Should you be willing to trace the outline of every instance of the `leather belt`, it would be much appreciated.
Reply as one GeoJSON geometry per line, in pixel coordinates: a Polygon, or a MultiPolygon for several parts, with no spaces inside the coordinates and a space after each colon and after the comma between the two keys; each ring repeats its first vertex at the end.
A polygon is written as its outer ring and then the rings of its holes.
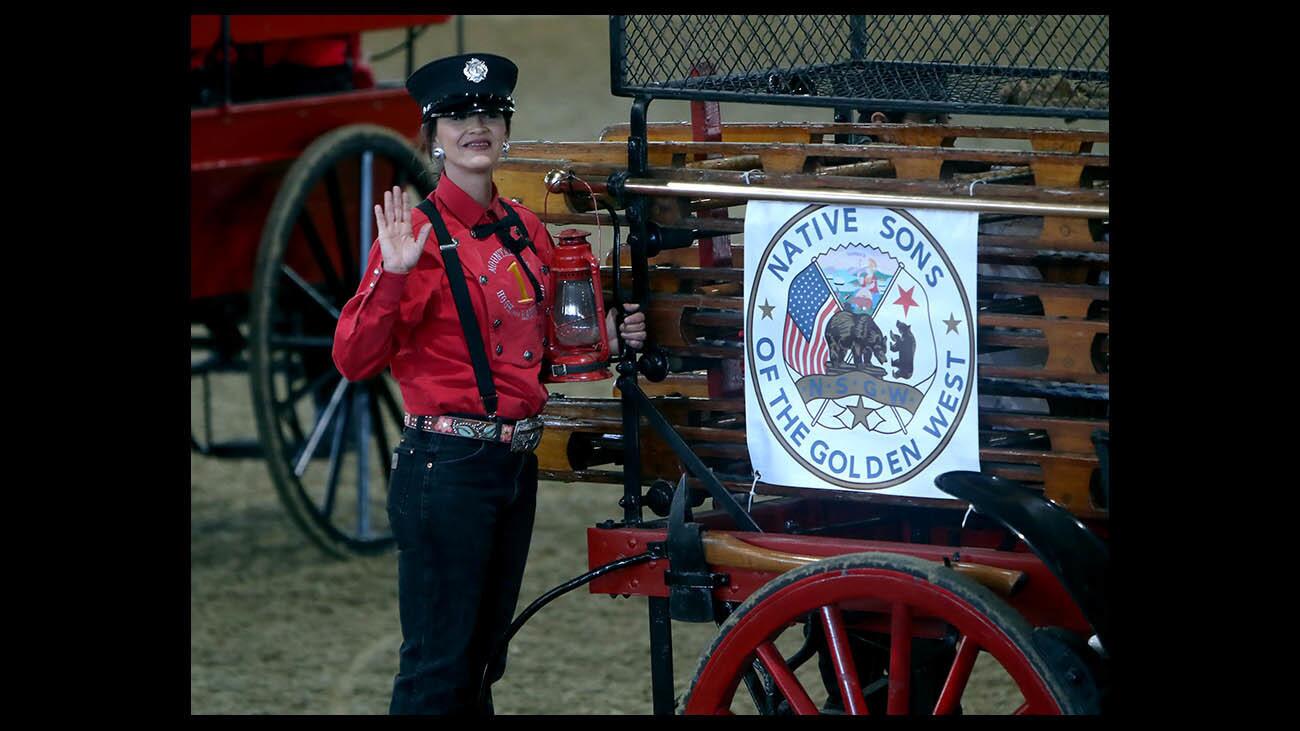
{"type": "Polygon", "coordinates": [[[481,440],[511,444],[511,452],[532,452],[540,441],[543,425],[541,417],[532,417],[511,423],[449,415],[435,415],[421,416],[404,414],[404,426],[425,431],[481,440]]]}

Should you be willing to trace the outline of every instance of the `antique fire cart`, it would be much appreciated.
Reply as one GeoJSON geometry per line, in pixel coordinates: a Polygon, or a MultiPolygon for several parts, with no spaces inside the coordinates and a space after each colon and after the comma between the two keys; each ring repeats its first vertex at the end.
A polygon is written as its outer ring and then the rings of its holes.
{"type": "MultiPolygon", "coordinates": [[[[970,713],[962,694],[981,669],[992,665],[1013,690],[1006,710],[1028,714],[1094,713],[1107,708],[1112,631],[1106,592],[1109,486],[1109,161],[1106,131],[968,123],[973,115],[1108,120],[1108,18],[1104,16],[610,16],[611,90],[633,99],[629,124],[610,126],[591,143],[516,143],[495,179],[501,192],[540,212],[547,224],[612,226],[615,251],[600,273],[607,302],[637,301],[648,313],[650,338],[643,353],[620,352],[614,398],[551,398],[538,454],[543,479],[622,484],[622,517],[588,529],[589,573],[549,593],[521,612],[513,631],[553,598],[585,584],[595,594],[647,596],[655,713],[970,713]],[[743,286],[745,247],[729,238],[743,231],[745,205],[756,200],[978,212],[977,365],[980,472],[948,473],[937,482],[952,499],[905,498],[862,490],[823,490],[768,484],[754,473],[746,441],[743,286]],[[673,620],[719,624],[688,689],[672,688],[673,620]],[[717,104],[726,101],[836,110],[832,123],[723,124],[717,104]],[[646,110],[655,98],[691,101],[691,122],[650,125],[646,110]]],[[[283,502],[309,537],[334,556],[377,553],[392,545],[384,510],[388,460],[401,421],[400,395],[388,376],[351,384],[335,371],[329,353],[339,309],[356,288],[373,234],[367,214],[376,192],[396,184],[423,198],[432,184],[409,139],[417,112],[403,89],[377,86],[359,61],[355,32],[440,22],[447,16],[249,17],[195,16],[191,24],[195,97],[191,115],[191,319],[195,377],[248,369],[259,438],[256,445],[215,441],[210,422],[191,434],[191,448],[214,455],[264,454],[283,502]],[[341,64],[297,70],[281,44],[352,37],[341,64]]]]}
{"type": "Polygon", "coordinates": [[[1108,27],[1106,16],[610,16],[612,92],[633,98],[630,124],[611,126],[593,143],[516,143],[496,180],[504,193],[538,209],[548,192],[566,203],[548,206],[547,223],[613,225],[614,251],[602,274],[607,300],[640,302],[648,313],[650,339],[643,353],[620,353],[615,398],[551,398],[539,454],[544,479],[623,484],[622,517],[588,529],[590,573],[544,596],[520,614],[515,630],[553,597],[586,583],[592,593],[647,596],[655,713],[958,714],[975,667],[992,665],[1010,681],[1009,713],[1096,713],[1107,707],[1111,626],[1105,590],[1108,560],[1109,162],[1106,131],[948,123],[949,114],[1109,119],[1108,27]],[[979,472],[946,472],[936,483],[951,499],[903,498],[874,491],[795,488],[766,483],[752,470],[746,436],[743,289],[745,247],[729,241],[745,224],[734,212],[755,200],[978,211],[977,346],[979,472]],[[716,622],[720,628],[687,689],[673,689],[671,621],[716,622]],[[722,124],[717,111],[722,101],[834,108],[833,123],[722,124]],[[690,100],[691,123],[649,124],[646,109],[654,99],[690,100]]]}
{"type": "Polygon", "coordinates": [[[357,287],[374,236],[370,202],[396,184],[423,198],[433,185],[413,145],[418,110],[403,87],[378,85],[360,55],[360,32],[388,28],[408,28],[405,47],[410,72],[412,42],[422,27],[446,21],[449,16],[355,16],[191,15],[190,266],[191,378],[199,378],[203,402],[191,424],[191,450],[220,457],[265,457],[281,499],[296,522],[322,549],[339,556],[380,552],[393,544],[384,509],[389,454],[401,429],[400,395],[389,377],[349,384],[333,367],[330,350],[338,312],[357,287]],[[248,371],[258,440],[213,434],[210,374],[248,371]]]}

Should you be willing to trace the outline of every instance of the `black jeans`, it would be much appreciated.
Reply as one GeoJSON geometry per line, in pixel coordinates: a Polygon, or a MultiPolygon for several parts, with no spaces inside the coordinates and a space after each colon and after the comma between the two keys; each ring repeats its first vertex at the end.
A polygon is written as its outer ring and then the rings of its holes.
{"type": "Polygon", "coordinates": [[[493,645],[503,635],[513,618],[530,542],[536,504],[537,457],[530,453],[512,453],[506,444],[407,429],[395,454],[387,509],[398,547],[400,621],[403,638],[390,708],[390,714],[491,714],[491,701],[479,708],[476,694],[493,645]]]}

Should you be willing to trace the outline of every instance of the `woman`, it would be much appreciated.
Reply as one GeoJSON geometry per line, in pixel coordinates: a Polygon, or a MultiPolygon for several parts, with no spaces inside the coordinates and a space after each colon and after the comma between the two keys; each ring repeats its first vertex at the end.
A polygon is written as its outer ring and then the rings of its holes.
{"type": "MultiPolygon", "coordinates": [[[[499,198],[491,176],[507,147],[517,69],[508,59],[485,53],[439,59],[414,72],[406,86],[423,110],[422,140],[442,172],[436,190],[415,209],[397,187],[385,193],[383,206],[374,206],[379,233],[357,294],[343,307],[332,350],[337,368],[350,380],[367,379],[390,367],[401,388],[407,423],[393,461],[388,510],[398,548],[400,624],[404,635],[389,713],[492,713],[491,701],[478,708],[477,691],[492,646],[508,627],[516,606],[536,510],[537,462],[526,439],[548,397],[540,378],[546,335],[547,278],[553,245],[547,229],[530,210],[499,198]]],[[[618,332],[632,348],[641,348],[646,334],[643,313],[627,315],[618,332]]],[[[612,311],[606,331],[614,332],[612,311]]]]}

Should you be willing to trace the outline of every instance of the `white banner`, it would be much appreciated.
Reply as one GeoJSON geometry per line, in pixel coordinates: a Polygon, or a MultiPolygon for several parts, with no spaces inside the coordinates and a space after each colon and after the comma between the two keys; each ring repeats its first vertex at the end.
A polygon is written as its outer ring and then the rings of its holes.
{"type": "Polygon", "coordinates": [[[751,201],[746,210],[744,291],[747,442],[752,463],[764,483],[784,486],[878,492],[910,497],[951,498],[934,486],[934,477],[951,470],[979,470],[975,306],[977,212],[906,210],[751,201]]]}

